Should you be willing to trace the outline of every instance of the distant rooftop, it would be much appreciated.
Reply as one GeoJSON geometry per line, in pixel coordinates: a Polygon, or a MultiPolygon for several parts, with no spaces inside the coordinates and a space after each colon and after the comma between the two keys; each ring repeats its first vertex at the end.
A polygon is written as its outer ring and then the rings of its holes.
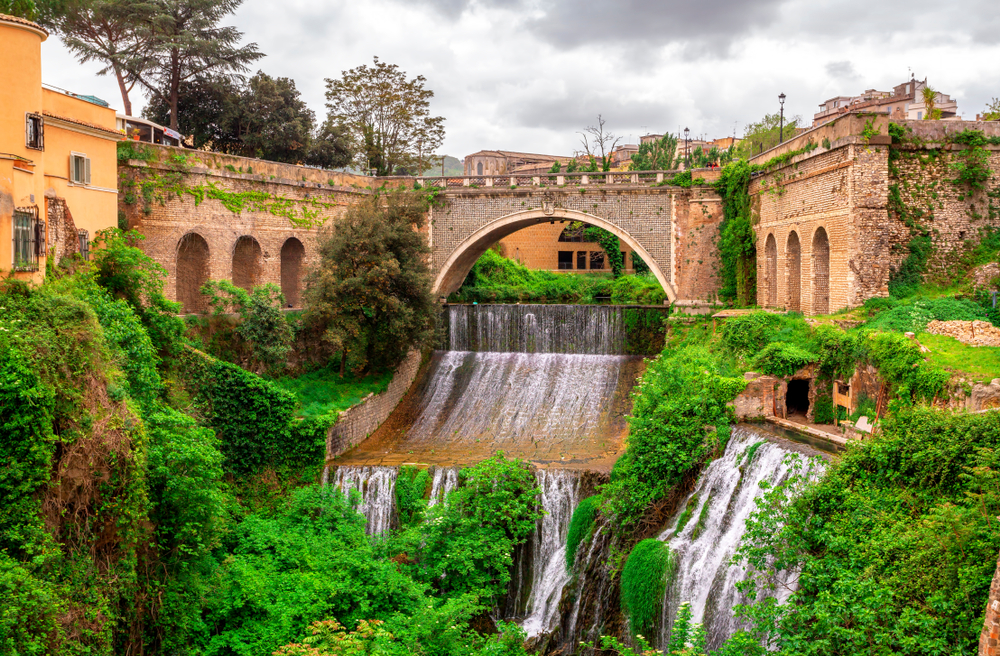
{"type": "Polygon", "coordinates": [[[60,93],[100,106],[108,108],[110,107],[108,102],[95,96],[91,95],[78,94],[50,84],[43,83],[43,87],[56,92],[60,93]]]}

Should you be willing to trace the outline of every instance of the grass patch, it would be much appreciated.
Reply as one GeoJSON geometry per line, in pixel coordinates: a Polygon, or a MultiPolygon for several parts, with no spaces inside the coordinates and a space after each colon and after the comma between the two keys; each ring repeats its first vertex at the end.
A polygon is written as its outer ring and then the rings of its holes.
{"type": "Polygon", "coordinates": [[[975,347],[964,344],[949,336],[921,333],[918,337],[921,344],[930,349],[930,353],[926,354],[931,362],[947,370],[963,373],[978,382],[988,382],[995,378],[1000,377],[1000,348],[994,347],[975,347]]]}
{"type": "Polygon", "coordinates": [[[274,382],[284,389],[295,394],[299,403],[298,416],[306,418],[318,417],[345,410],[360,401],[370,393],[380,393],[386,389],[393,376],[391,371],[358,377],[348,372],[342,379],[336,367],[331,365],[325,368],[312,371],[297,377],[287,377],[278,379],[274,382]]]}

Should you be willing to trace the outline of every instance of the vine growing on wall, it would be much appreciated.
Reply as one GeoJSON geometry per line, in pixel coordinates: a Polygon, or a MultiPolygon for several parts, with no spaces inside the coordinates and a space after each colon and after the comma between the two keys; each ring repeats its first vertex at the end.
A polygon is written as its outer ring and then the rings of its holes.
{"type": "Polygon", "coordinates": [[[732,300],[740,305],[750,305],[756,301],[756,236],[754,231],[749,186],[753,168],[746,160],[739,160],[728,165],[722,169],[720,178],[715,184],[716,190],[722,198],[724,217],[720,227],[719,253],[720,257],[720,298],[732,300]]]}

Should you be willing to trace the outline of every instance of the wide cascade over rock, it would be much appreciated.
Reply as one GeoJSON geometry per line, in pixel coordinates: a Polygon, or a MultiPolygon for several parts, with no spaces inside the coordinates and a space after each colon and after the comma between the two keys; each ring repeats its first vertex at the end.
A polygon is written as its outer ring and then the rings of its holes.
{"type": "Polygon", "coordinates": [[[447,349],[455,351],[624,355],[626,351],[625,307],[615,306],[538,305],[450,305],[447,310],[448,334],[447,349]]]}

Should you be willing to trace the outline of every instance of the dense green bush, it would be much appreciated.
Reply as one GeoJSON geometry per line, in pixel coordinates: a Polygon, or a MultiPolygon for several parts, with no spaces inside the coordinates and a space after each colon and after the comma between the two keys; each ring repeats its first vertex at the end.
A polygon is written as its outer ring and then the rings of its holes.
{"type": "Polygon", "coordinates": [[[394,487],[397,514],[401,523],[405,525],[420,519],[427,504],[424,499],[430,480],[429,470],[410,466],[400,466],[394,487]]]}
{"type": "Polygon", "coordinates": [[[633,394],[633,409],[629,421],[629,437],[626,450],[616,463],[611,481],[605,489],[605,510],[616,516],[623,530],[627,531],[651,503],[663,497],[690,471],[701,464],[709,454],[723,447],[728,439],[733,413],[728,405],[747,384],[743,378],[723,375],[720,360],[702,347],[690,346],[664,352],[649,364],[633,394]]]}
{"type": "Polygon", "coordinates": [[[419,579],[432,584],[441,592],[450,595],[473,593],[489,598],[504,594],[510,580],[514,548],[525,541],[534,528],[541,511],[535,477],[524,461],[509,460],[499,455],[460,472],[460,486],[448,496],[448,504],[437,504],[427,511],[427,520],[420,531],[418,564],[415,574],[419,579]]]}
{"type": "Polygon", "coordinates": [[[285,368],[293,337],[291,328],[282,311],[284,299],[279,287],[271,283],[257,286],[250,293],[228,281],[208,281],[202,288],[202,293],[208,295],[216,315],[231,312],[238,314],[241,320],[234,331],[250,346],[253,356],[246,368],[259,372],[276,372],[285,368]]]}
{"type": "Polygon", "coordinates": [[[1000,510],[1000,489],[997,472],[1000,465],[1000,413],[964,414],[922,408],[902,411],[883,419],[881,435],[856,444],[814,484],[805,486],[802,477],[769,492],[758,501],[758,509],[747,523],[748,533],[739,554],[744,563],[761,571],[761,590],[769,574],[782,569],[800,569],[799,588],[784,607],[758,604],[749,613],[787,656],[975,654],[1000,539],[996,518],[1000,510]]]}
{"type": "Polygon", "coordinates": [[[920,350],[919,344],[901,334],[889,332],[879,333],[870,332],[862,335],[857,342],[860,356],[877,368],[881,376],[894,385],[893,394],[899,398],[894,403],[910,404],[914,400],[930,401],[943,392],[952,374],[925,360],[920,350]]]}
{"type": "Polygon", "coordinates": [[[728,318],[723,325],[722,333],[725,344],[739,357],[745,357],[758,353],[768,343],[773,340],[778,328],[782,323],[782,317],[776,314],[767,312],[753,312],[744,315],[728,318]]]}
{"type": "Polygon", "coordinates": [[[665,587],[676,568],[676,563],[666,543],[655,539],[648,539],[637,543],[630,553],[621,574],[621,597],[622,609],[628,618],[631,635],[641,635],[652,636],[659,627],[665,587]]]}
{"type": "Polygon", "coordinates": [[[567,534],[566,551],[566,563],[568,571],[572,569],[579,545],[588,537],[596,517],[601,499],[600,495],[594,495],[581,501],[573,512],[567,534]]]}
{"type": "Polygon", "coordinates": [[[787,377],[791,376],[804,367],[818,359],[816,355],[795,345],[782,342],[772,342],[762,348],[753,360],[753,366],[764,374],[781,377],[787,377]]]}

